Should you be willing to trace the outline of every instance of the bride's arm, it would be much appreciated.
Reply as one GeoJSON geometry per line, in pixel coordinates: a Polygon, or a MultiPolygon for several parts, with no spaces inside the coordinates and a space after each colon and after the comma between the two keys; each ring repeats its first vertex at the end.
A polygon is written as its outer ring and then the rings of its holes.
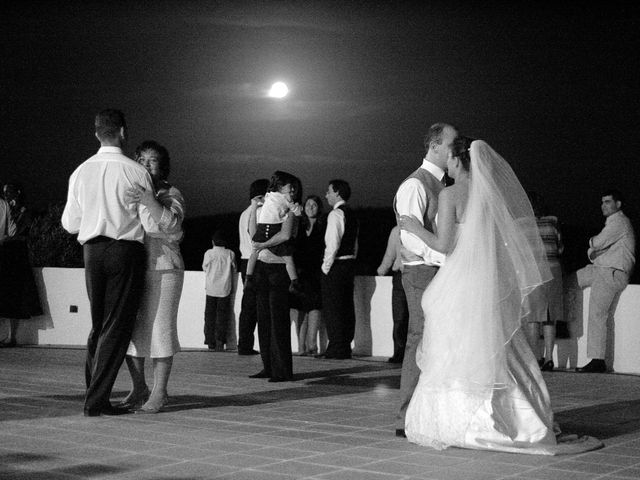
{"type": "Polygon", "coordinates": [[[419,238],[432,249],[445,254],[449,254],[453,247],[456,233],[456,219],[455,196],[452,188],[446,188],[440,192],[438,199],[438,220],[437,233],[432,233],[425,229],[418,220],[413,217],[407,216],[401,216],[399,223],[400,228],[413,234],[419,238]]]}

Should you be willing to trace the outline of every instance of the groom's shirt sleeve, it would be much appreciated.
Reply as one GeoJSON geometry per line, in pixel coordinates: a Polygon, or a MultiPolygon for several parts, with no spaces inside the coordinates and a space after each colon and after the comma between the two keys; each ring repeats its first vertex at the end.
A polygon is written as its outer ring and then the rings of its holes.
{"type": "MultiPolygon", "coordinates": [[[[411,178],[403,182],[399,188],[396,195],[396,209],[399,215],[412,215],[416,217],[420,223],[424,226],[424,214],[427,210],[427,196],[422,183],[417,179],[411,178]]],[[[399,236],[402,244],[406,249],[415,254],[422,257],[424,254],[425,243],[416,236],[402,229],[399,236]]]]}

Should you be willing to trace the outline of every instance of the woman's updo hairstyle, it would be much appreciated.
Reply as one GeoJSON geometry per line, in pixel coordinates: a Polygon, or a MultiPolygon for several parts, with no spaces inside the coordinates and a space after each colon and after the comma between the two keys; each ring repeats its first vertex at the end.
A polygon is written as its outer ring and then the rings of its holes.
{"type": "Polygon", "coordinates": [[[471,144],[475,139],[463,136],[459,136],[453,141],[451,151],[452,157],[457,158],[461,161],[462,166],[465,171],[469,171],[470,163],[471,160],[470,155],[470,148],[471,144]]]}

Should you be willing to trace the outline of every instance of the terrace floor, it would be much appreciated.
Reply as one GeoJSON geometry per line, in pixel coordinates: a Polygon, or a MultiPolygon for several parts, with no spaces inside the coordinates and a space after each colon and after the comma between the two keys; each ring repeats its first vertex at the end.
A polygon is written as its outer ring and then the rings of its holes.
{"type": "MultiPolygon", "coordinates": [[[[441,479],[640,479],[640,376],[605,374],[545,373],[557,420],[565,432],[591,435],[603,440],[605,448],[583,454],[548,457],[454,449],[438,451],[417,446],[395,437],[393,423],[401,369],[380,359],[365,358],[342,361],[294,357],[296,381],[276,384],[247,376],[260,370],[260,356],[244,357],[231,352],[185,351],[176,356],[170,384],[171,401],[167,411],[154,415],[131,415],[87,418],[82,415],[84,349],[28,347],[0,350],[0,479],[190,479],[322,479],[326,480],[441,479]]],[[[114,387],[113,400],[123,399],[129,388],[128,373],[123,368],[114,387]]]]}

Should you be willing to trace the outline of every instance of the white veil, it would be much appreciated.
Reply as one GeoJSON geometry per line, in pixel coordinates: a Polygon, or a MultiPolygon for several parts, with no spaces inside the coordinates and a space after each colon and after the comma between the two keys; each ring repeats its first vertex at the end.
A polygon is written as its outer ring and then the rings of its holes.
{"type": "Polygon", "coordinates": [[[415,360],[422,371],[421,381],[434,388],[473,390],[500,389],[512,382],[507,368],[506,347],[521,324],[521,320],[528,312],[528,294],[551,278],[544,249],[528,197],[508,163],[484,141],[477,140],[471,143],[470,187],[464,222],[460,225],[455,248],[425,293],[423,300],[425,315],[425,332],[415,360]],[[430,337],[439,339],[431,343],[430,337]]]}

